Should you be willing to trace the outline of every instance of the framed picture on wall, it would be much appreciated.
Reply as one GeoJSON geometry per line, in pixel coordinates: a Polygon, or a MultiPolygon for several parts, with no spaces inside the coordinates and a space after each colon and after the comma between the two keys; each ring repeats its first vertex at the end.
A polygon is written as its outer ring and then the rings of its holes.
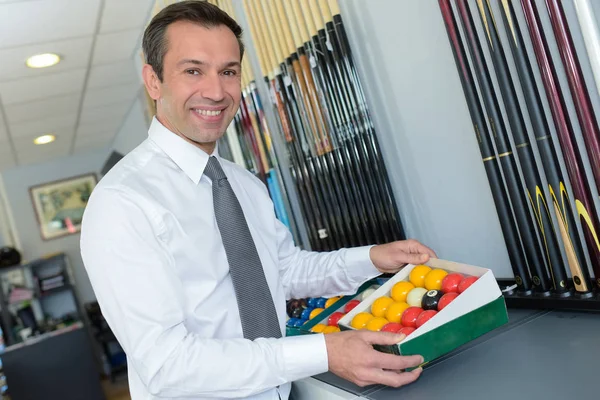
{"type": "Polygon", "coordinates": [[[61,180],[37,185],[30,188],[30,193],[42,238],[48,240],[77,233],[79,232],[84,211],[92,191],[98,182],[95,173],[90,173],[61,180]]]}

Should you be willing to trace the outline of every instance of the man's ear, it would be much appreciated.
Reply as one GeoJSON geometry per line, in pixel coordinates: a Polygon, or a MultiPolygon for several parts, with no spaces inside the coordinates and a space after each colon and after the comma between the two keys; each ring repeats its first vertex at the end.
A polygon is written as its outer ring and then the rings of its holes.
{"type": "Polygon", "coordinates": [[[150,97],[155,101],[159,99],[161,94],[161,87],[160,83],[161,83],[151,65],[145,63],[142,70],[142,75],[144,82],[145,86],[150,97]]]}

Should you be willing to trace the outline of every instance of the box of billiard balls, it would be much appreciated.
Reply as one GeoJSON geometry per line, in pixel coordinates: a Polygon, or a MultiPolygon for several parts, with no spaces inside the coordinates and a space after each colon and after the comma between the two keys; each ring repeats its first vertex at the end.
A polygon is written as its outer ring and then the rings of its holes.
{"type": "Polygon", "coordinates": [[[418,265],[409,264],[372,293],[337,322],[341,330],[357,330],[361,329],[402,333],[407,336],[401,343],[391,346],[375,346],[379,350],[390,354],[409,355],[418,354],[423,356],[425,364],[507,323],[508,316],[504,299],[492,271],[488,269],[439,259],[432,259],[425,264],[418,265]]]}
{"type": "Polygon", "coordinates": [[[349,310],[363,298],[365,298],[379,288],[384,281],[383,279],[375,278],[363,284],[356,293],[349,295],[345,295],[335,296],[327,298],[323,297],[317,297],[302,299],[295,299],[287,301],[286,306],[287,317],[286,326],[286,335],[291,336],[315,333],[325,333],[339,332],[340,330],[336,321],[346,314],[340,311],[349,310]],[[335,318],[336,323],[332,323],[335,318]]]}
{"type": "Polygon", "coordinates": [[[367,282],[360,287],[357,292],[351,295],[342,296],[328,308],[322,312],[307,321],[300,329],[305,332],[310,333],[322,333],[326,334],[340,331],[338,324],[339,320],[357,306],[362,301],[367,298],[379,288],[386,280],[377,278],[367,282]]]}

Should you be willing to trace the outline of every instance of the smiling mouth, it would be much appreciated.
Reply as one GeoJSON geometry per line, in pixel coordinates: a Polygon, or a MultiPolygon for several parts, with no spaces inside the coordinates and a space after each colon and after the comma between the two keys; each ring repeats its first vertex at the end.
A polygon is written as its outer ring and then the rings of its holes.
{"type": "Polygon", "coordinates": [[[197,109],[193,109],[194,112],[202,116],[219,116],[222,112],[224,110],[207,110],[197,109]]]}

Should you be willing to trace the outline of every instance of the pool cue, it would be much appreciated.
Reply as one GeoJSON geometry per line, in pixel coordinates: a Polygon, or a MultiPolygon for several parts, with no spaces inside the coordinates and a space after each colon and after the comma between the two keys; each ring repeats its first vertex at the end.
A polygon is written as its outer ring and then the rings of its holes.
{"type": "MultiPolygon", "coordinates": [[[[278,169],[277,160],[272,144],[271,135],[262,110],[262,105],[253,80],[251,68],[246,57],[242,61],[242,96],[248,109],[254,134],[259,145],[260,156],[266,172],[266,180],[273,202],[277,217],[292,231],[292,228],[287,211],[292,209],[287,202],[287,195],[284,183],[278,169]]],[[[229,15],[233,17],[233,10],[231,5],[228,5],[226,1],[221,1],[221,6],[229,15]]]]}
{"type": "Polygon", "coordinates": [[[488,0],[477,0],[477,5],[481,21],[484,26],[489,50],[507,115],[510,128],[518,154],[525,183],[525,191],[530,202],[535,218],[542,245],[542,252],[549,270],[554,293],[563,296],[569,296],[571,293],[557,236],[548,205],[552,203],[546,197],[544,190],[544,184],[539,173],[539,167],[536,163],[517,95],[510,73],[503,47],[498,34],[496,23],[488,0]]]}
{"type": "Polygon", "coordinates": [[[363,227],[367,241],[360,244],[380,243],[382,240],[378,231],[378,223],[373,212],[373,207],[368,206],[372,203],[366,198],[364,192],[366,188],[361,169],[357,167],[356,155],[352,148],[336,135],[336,128],[340,123],[341,114],[338,103],[332,101],[324,81],[328,82],[323,70],[319,68],[321,58],[311,38],[304,15],[307,4],[299,2],[292,5],[291,12],[289,16],[290,25],[296,25],[296,34],[294,40],[301,58],[306,60],[303,64],[303,71],[306,77],[315,76],[310,83],[314,88],[315,92],[319,93],[324,118],[328,123],[326,134],[333,146],[334,165],[336,165],[338,173],[343,177],[347,177],[346,182],[350,182],[350,190],[344,193],[348,196],[348,200],[361,215],[359,219],[364,222],[363,227]]]}
{"type": "Polygon", "coordinates": [[[597,91],[600,93],[600,35],[598,27],[590,1],[591,0],[574,0],[575,8],[581,29],[584,41],[594,76],[597,91]]]}
{"type": "Polygon", "coordinates": [[[321,10],[332,49],[332,53],[347,83],[347,88],[353,95],[354,109],[358,111],[360,118],[366,127],[364,140],[367,146],[367,150],[375,161],[371,166],[379,183],[379,187],[383,191],[388,212],[392,220],[392,229],[395,238],[405,239],[405,233],[393,195],[388,173],[382,157],[373,122],[371,118],[363,88],[355,66],[350,45],[347,36],[337,0],[319,0],[319,6],[321,10]]]}
{"type": "Polygon", "coordinates": [[[294,120],[290,118],[286,106],[289,102],[284,103],[282,98],[285,94],[275,89],[283,86],[283,78],[271,46],[268,43],[268,38],[263,29],[264,25],[258,19],[255,3],[248,0],[244,0],[243,4],[250,23],[250,30],[255,42],[264,69],[263,74],[266,83],[271,90],[274,99],[272,99],[274,110],[279,117],[286,140],[291,161],[291,172],[294,177],[308,231],[311,248],[316,251],[324,251],[332,248],[329,236],[320,235],[319,233],[328,228],[321,213],[323,200],[318,183],[315,178],[316,173],[312,159],[304,164],[303,152],[310,152],[299,143],[300,137],[294,137],[292,133],[301,133],[296,129],[292,132],[292,124],[294,120]]]}
{"type": "MultiPolygon", "coordinates": [[[[331,165],[338,167],[333,170],[343,183],[340,188],[342,193],[339,197],[340,201],[345,202],[347,211],[345,215],[350,217],[351,224],[350,234],[358,241],[358,245],[366,245],[375,241],[366,209],[366,205],[362,201],[360,197],[360,189],[349,161],[349,156],[346,149],[339,146],[333,148],[327,154],[331,165]]],[[[301,36],[301,26],[295,17],[296,13],[292,8],[291,2],[280,2],[284,5],[283,10],[287,24],[283,23],[284,32],[288,40],[288,49],[290,53],[299,87],[306,86],[306,79],[313,76],[309,67],[307,70],[308,59],[301,36]]]]}
{"type": "Polygon", "coordinates": [[[474,24],[466,2],[458,0],[457,4],[461,21],[465,34],[467,46],[473,61],[475,73],[480,88],[488,119],[496,145],[498,156],[505,179],[508,192],[515,215],[520,236],[524,246],[525,254],[535,289],[544,294],[549,294],[552,285],[546,267],[544,258],[538,241],[536,227],[528,208],[527,200],[522,188],[522,184],[519,178],[515,158],[510,145],[504,121],[501,115],[500,108],[484,58],[480,42],[474,30],[474,24]]]}
{"type": "MultiPolygon", "coordinates": [[[[345,86],[337,64],[332,52],[328,50],[328,40],[322,15],[316,0],[306,0],[300,2],[308,31],[311,38],[315,53],[317,55],[313,70],[315,70],[320,78],[319,83],[326,99],[336,107],[338,113],[342,114],[342,120],[349,136],[346,142],[355,149],[357,166],[364,176],[364,180],[366,184],[364,188],[374,203],[374,210],[384,242],[389,242],[399,238],[394,235],[392,228],[393,213],[388,214],[389,209],[386,204],[384,194],[379,185],[379,181],[374,171],[377,164],[368,151],[366,144],[363,140],[363,136],[366,125],[358,117],[358,112],[353,112],[354,105],[349,94],[349,88],[345,86]]],[[[340,129],[332,129],[332,136],[342,132],[340,129]]],[[[344,128],[339,124],[337,128],[344,128]]],[[[334,110],[329,110],[330,114],[334,110]]]]}
{"type": "Polygon", "coordinates": [[[273,147],[269,129],[263,114],[259,96],[255,89],[250,66],[245,58],[242,63],[243,67],[241,72],[244,76],[244,83],[245,100],[247,103],[251,119],[254,134],[260,144],[258,148],[264,147],[260,154],[266,170],[266,180],[273,202],[277,217],[292,231],[292,228],[288,214],[289,205],[286,205],[287,197],[283,183],[282,179],[278,172],[277,159],[273,147]],[[282,187],[284,188],[283,194],[282,187]]]}
{"type": "Polygon", "coordinates": [[[529,0],[521,0],[521,3],[532,42],[535,55],[545,89],[552,116],[555,124],[575,198],[575,205],[583,229],[584,235],[592,263],[596,283],[600,288],[600,243],[598,239],[598,214],[592,202],[589,186],[585,184],[584,176],[579,162],[580,158],[573,130],[569,120],[566,115],[564,100],[557,78],[553,63],[550,57],[547,43],[541,29],[536,6],[529,0]]]}
{"type": "MultiPolygon", "coordinates": [[[[328,159],[327,165],[331,166],[330,172],[334,180],[342,183],[333,187],[339,207],[341,222],[340,230],[344,230],[346,238],[345,245],[353,247],[366,244],[361,229],[357,211],[350,193],[350,186],[335,160],[339,157],[336,148],[335,143],[332,142],[331,149],[323,155],[328,159]]],[[[287,16],[284,7],[283,2],[279,1],[270,0],[273,7],[278,22],[277,27],[284,40],[284,51],[287,55],[286,62],[289,71],[291,71],[290,78],[289,87],[294,87],[300,90],[301,86],[298,80],[304,80],[304,72],[300,63],[300,56],[296,51],[291,27],[287,20],[287,16]],[[296,70],[300,74],[295,74],[296,70]]]]}
{"type": "MultiPolygon", "coordinates": [[[[321,116],[316,114],[317,106],[311,102],[305,105],[309,117],[314,122],[312,135],[307,135],[308,139],[312,136],[317,154],[313,157],[316,170],[316,177],[321,183],[320,187],[324,199],[322,212],[328,223],[325,233],[329,238],[334,249],[343,247],[346,241],[345,232],[342,226],[341,216],[341,212],[338,200],[335,194],[339,187],[339,183],[330,174],[331,168],[326,157],[322,156],[329,150],[327,143],[322,140],[319,127],[322,123],[321,116]]],[[[259,18],[264,18],[265,24],[271,38],[276,59],[280,66],[285,68],[285,62],[286,58],[284,54],[284,38],[278,34],[277,30],[281,30],[281,28],[271,11],[275,12],[275,7],[271,8],[267,3],[266,0],[262,0],[262,16],[259,12],[259,18]]],[[[305,100],[310,101],[312,95],[309,88],[305,93],[301,93],[305,100]]]]}
{"type": "Polygon", "coordinates": [[[487,126],[484,121],[485,116],[477,94],[475,81],[470,69],[465,49],[461,41],[458,30],[458,26],[450,5],[450,0],[438,0],[455,61],[457,66],[461,83],[477,140],[499,220],[518,291],[527,294],[531,293],[532,284],[523,249],[520,242],[517,227],[513,217],[510,201],[504,187],[497,156],[494,151],[487,126]]]}
{"type": "MultiPolygon", "coordinates": [[[[327,137],[323,135],[325,121],[322,120],[322,114],[318,115],[315,110],[320,111],[319,104],[315,102],[314,93],[311,93],[309,82],[307,80],[307,86],[295,86],[301,90],[308,89],[301,98],[310,101],[310,104],[304,103],[305,110],[309,110],[309,116],[315,120],[317,130],[312,136],[321,143],[322,154],[316,156],[316,161],[320,168],[321,174],[328,198],[327,204],[330,205],[327,211],[331,217],[332,236],[337,248],[348,246],[350,242],[354,242],[351,237],[352,232],[347,231],[344,216],[346,208],[345,200],[342,196],[342,187],[344,183],[336,173],[335,166],[332,160],[331,147],[327,137]]],[[[284,22],[280,16],[282,9],[279,8],[274,0],[263,0],[263,4],[265,10],[270,9],[270,13],[267,10],[266,14],[270,14],[271,21],[277,34],[280,38],[280,49],[279,58],[280,62],[288,67],[294,68],[293,63],[289,64],[290,58],[287,49],[291,40],[285,33],[283,28],[284,22]]],[[[295,78],[298,79],[298,74],[289,75],[290,81],[295,78]]]]}
{"type": "MultiPolygon", "coordinates": [[[[346,166],[345,171],[348,177],[347,182],[353,184],[352,190],[357,206],[360,207],[361,213],[366,213],[363,217],[368,229],[367,234],[370,243],[383,243],[383,238],[378,228],[378,224],[372,200],[365,190],[367,186],[363,174],[357,164],[357,155],[354,149],[350,146],[342,146],[337,147],[340,149],[341,160],[337,160],[340,167],[346,166]]],[[[292,14],[288,16],[288,20],[293,24],[295,20],[299,37],[294,38],[300,55],[300,59],[304,75],[307,79],[307,84],[316,94],[317,89],[314,81],[310,64],[316,62],[316,57],[309,32],[306,27],[301,6],[301,2],[290,2],[292,14]]]]}
{"type": "MultiPolygon", "coordinates": [[[[317,199],[310,185],[306,180],[308,173],[304,174],[301,170],[292,163],[290,167],[290,172],[296,186],[302,213],[306,222],[309,239],[312,249],[318,251],[323,249],[322,243],[314,235],[321,223],[317,219],[316,213],[311,213],[310,209],[316,206],[317,199]]],[[[268,86],[270,83],[269,75],[274,73],[268,71],[275,71],[275,69],[270,70],[271,66],[268,64],[271,57],[271,50],[263,45],[262,31],[259,32],[256,27],[255,15],[251,9],[252,5],[243,2],[244,9],[247,16],[248,16],[251,34],[254,38],[258,55],[260,69],[268,86]]],[[[276,112],[280,111],[280,102],[276,101],[273,105],[276,112]]],[[[286,132],[287,125],[280,124],[280,128],[286,132]]]]}
{"type": "Polygon", "coordinates": [[[600,131],[590,99],[586,83],[582,72],[581,67],[573,42],[569,27],[567,23],[563,8],[558,0],[546,0],[547,9],[549,14],[562,62],[566,72],[567,79],[582,132],[597,188],[600,189],[600,131]]]}
{"type": "Polygon", "coordinates": [[[575,290],[580,293],[589,293],[591,287],[584,252],[571,205],[562,174],[558,158],[548,124],[545,118],[543,108],[531,66],[525,50],[525,45],[512,4],[509,0],[502,0],[502,17],[520,81],[540,156],[548,182],[552,203],[551,209],[555,212],[557,223],[565,250],[575,290]]]}

